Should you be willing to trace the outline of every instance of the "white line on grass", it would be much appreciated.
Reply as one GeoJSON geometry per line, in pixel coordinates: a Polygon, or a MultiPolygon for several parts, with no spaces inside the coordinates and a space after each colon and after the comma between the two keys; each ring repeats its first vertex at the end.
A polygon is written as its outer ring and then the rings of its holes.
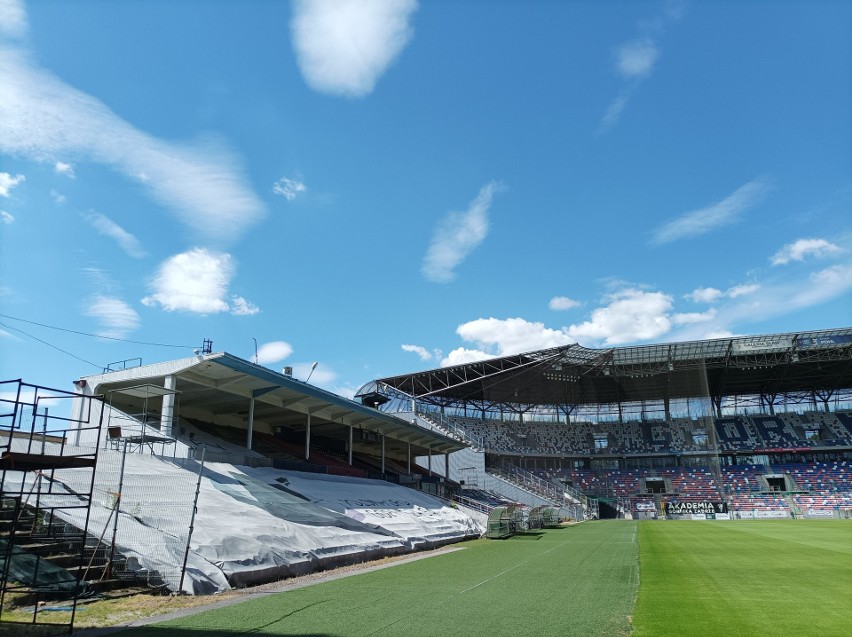
{"type": "Polygon", "coordinates": [[[482,585],[490,582],[528,563],[533,560],[543,556],[552,551],[565,546],[569,542],[564,542],[561,544],[550,548],[538,555],[531,557],[524,561],[519,563],[504,571],[482,581],[475,585],[461,591],[457,594],[462,594],[477,588],[482,585]]]}

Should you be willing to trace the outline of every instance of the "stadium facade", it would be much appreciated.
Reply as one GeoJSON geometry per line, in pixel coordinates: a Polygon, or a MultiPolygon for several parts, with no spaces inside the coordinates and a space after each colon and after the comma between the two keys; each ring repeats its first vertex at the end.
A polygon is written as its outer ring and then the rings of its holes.
{"type": "Polygon", "coordinates": [[[852,489],[852,328],[600,349],[571,345],[379,379],[361,389],[360,396],[382,396],[382,410],[436,427],[467,442],[470,448],[451,455],[449,478],[466,485],[500,491],[506,484],[521,485],[552,498],[563,484],[568,497],[589,496],[602,502],[608,513],[644,517],[722,507],[741,516],[839,515],[852,507],[848,494],[852,489]]]}

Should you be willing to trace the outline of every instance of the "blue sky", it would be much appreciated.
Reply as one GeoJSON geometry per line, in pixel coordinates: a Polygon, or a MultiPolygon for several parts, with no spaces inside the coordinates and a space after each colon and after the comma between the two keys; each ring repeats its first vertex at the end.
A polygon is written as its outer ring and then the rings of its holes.
{"type": "Polygon", "coordinates": [[[311,382],[346,395],[377,377],[575,342],[595,347],[849,326],[852,320],[852,4],[845,2],[365,2],[39,1],[0,1],[0,376],[61,388],[113,362],[140,357],[145,364],[187,355],[209,337],[214,349],[253,359],[277,371],[288,365],[302,379],[318,361],[311,382]]]}

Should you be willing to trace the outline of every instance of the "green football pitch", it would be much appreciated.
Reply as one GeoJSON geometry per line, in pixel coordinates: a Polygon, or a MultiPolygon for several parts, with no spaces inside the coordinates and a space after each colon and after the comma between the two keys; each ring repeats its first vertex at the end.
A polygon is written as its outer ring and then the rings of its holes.
{"type": "Polygon", "coordinates": [[[222,637],[246,634],[273,635],[680,635],[852,635],[852,523],[844,521],[769,521],[645,522],[602,521],[520,535],[504,540],[479,540],[459,545],[462,550],[319,584],[122,632],[129,636],[222,637]]]}

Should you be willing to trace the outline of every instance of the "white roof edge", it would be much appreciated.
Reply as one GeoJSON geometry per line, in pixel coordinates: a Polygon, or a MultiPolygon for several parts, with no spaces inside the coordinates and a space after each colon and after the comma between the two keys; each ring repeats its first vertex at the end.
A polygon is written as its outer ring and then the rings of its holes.
{"type": "Polygon", "coordinates": [[[168,361],[139,366],[127,369],[81,377],[95,392],[100,385],[106,382],[113,383],[173,374],[189,369],[203,362],[221,357],[224,353],[213,353],[206,355],[199,355],[168,361]]]}

